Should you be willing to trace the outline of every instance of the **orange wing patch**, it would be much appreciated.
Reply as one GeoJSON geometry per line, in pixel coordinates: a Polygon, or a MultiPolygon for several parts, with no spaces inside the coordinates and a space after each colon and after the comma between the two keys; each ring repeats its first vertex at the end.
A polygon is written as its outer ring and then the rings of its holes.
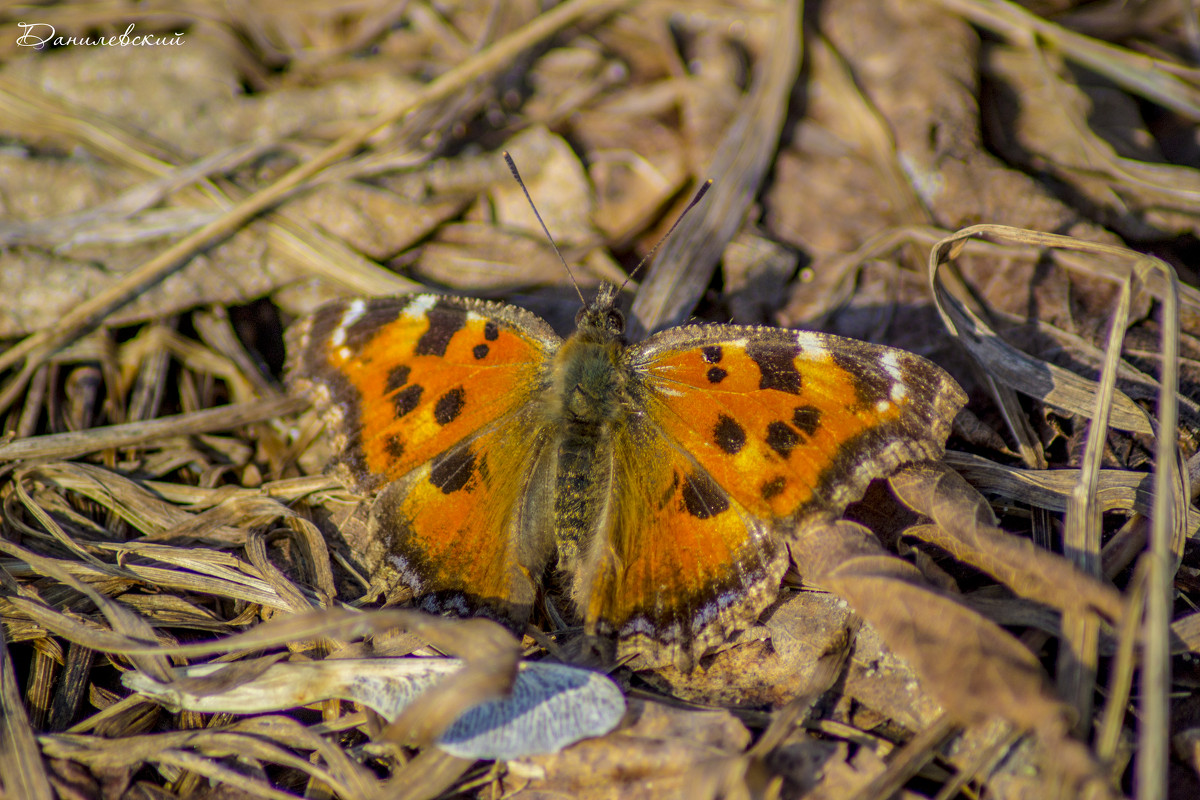
{"type": "Polygon", "coordinates": [[[594,537],[578,574],[577,599],[590,633],[619,636],[619,654],[665,650],[675,661],[684,663],[758,615],[774,598],[787,563],[787,551],[768,527],[713,480],[693,458],[670,443],[649,424],[632,422],[615,443],[617,495],[621,498],[614,508],[610,530],[594,537]]]}
{"type": "Polygon", "coordinates": [[[836,515],[862,494],[870,480],[885,475],[906,461],[940,457],[951,419],[966,398],[946,374],[919,356],[885,347],[816,333],[722,326],[673,329],[631,349],[631,368],[652,422],[695,459],[730,496],[756,516],[776,520],[810,514],[836,515]]]}
{"type": "Polygon", "coordinates": [[[557,336],[537,317],[514,307],[458,298],[418,295],[369,301],[360,300],[326,307],[290,335],[289,352],[295,354],[288,376],[300,389],[309,389],[332,430],[344,432],[344,441],[335,442],[356,486],[365,491],[400,478],[490,423],[521,407],[546,386],[547,354],[561,344],[557,336]]]}
{"type": "Polygon", "coordinates": [[[537,441],[529,415],[517,414],[505,423],[450,449],[388,487],[377,498],[371,512],[371,550],[368,555],[375,581],[388,585],[399,582],[411,589],[424,609],[435,612],[450,610],[462,615],[482,612],[497,619],[524,622],[534,601],[535,582],[545,568],[553,544],[537,527],[537,516],[523,513],[527,497],[536,496],[530,484],[538,480],[536,467],[542,451],[536,447],[509,447],[512,441],[537,441]]]}

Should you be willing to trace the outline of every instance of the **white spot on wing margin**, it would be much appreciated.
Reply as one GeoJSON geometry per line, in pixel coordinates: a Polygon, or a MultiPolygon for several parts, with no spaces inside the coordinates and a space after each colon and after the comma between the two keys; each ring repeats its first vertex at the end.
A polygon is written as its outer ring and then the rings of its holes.
{"type": "Polygon", "coordinates": [[[900,362],[900,355],[899,351],[888,349],[881,357],[880,362],[891,379],[890,395],[892,401],[898,403],[904,400],[909,390],[904,383],[902,368],[900,362]]]}
{"type": "Polygon", "coordinates": [[[439,298],[435,295],[422,295],[414,298],[404,309],[403,316],[409,319],[418,319],[424,317],[431,308],[435,305],[439,298]]]}
{"type": "Polygon", "coordinates": [[[338,325],[334,330],[330,338],[330,343],[335,347],[340,347],[345,343],[347,330],[365,314],[366,306],[365,301],[361,299],[356,299],[347,306],[338,325]]]}

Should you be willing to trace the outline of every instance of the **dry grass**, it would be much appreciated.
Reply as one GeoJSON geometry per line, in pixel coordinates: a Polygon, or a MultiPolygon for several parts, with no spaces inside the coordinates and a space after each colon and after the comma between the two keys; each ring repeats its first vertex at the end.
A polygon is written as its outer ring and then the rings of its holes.
{"type": "Polygon", "coordinates": [[[0,797],[425,797],[556,792],[582,797],[882,797],[901,788],[938,797],[1185,797],[1200,792],[1200,708],[1192,697],[1200,639],[1196,550],[1200,407],[1200,295],[1191,259],[1200,225],[1198,33],[1172,3],[1092,4],[1047,17],[991,0],[889,3],[666,2],[567,2],[542,15],[536,2],[437,4],[369,1],[335,10],[321,3],[62,3],[0,12],[0,339],[0,514],[0,797]],[[362,521],[357,499],[322,474],[322,431],[281,386],[283,326],[334,296],[392,294],[430,286],[520,302],[558,325],[576,310],[562,270],[498,154],[511,150],[548,225],[585,286],[622,275],[657,241],[704,178],[716,182],[641,278],[630,316],[643,331],[688,319],[811,326],[916,350],[949,368],[971,394],[944,463],[901,472],[836,525],[796,544],[790,585],[825,590],[789,592],[758,629],[693,672],[615,670],[630,708],[617,730],[553,753],[490,763],[432,746],[463,710],[506,693],[522,659],[571,658],[578,632],[544,608],[523,644],[488,622],[437,619],[371,604],[355,540],[362,521]],[[349,691],[290,696],[269,714],[187,710],[129,691],[123,673],[157,681],[176,697],[216,697],[267,679],[273,666],[401,656],[430,647],[465,664],[390,720],[349,691]],[[57,36],[176,35],[184,46],[21,48],[17,21],[53,25],[57,36]],[[180,667],[228,663],[216,677],[180,667]]]}

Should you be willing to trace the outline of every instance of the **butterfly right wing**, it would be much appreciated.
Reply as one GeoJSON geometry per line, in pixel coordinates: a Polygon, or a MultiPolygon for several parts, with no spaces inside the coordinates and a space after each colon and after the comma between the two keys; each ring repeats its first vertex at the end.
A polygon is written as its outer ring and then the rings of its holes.
{"type": "Polygon", "coordinates": [[[407,586],[427,609],[522,620],[532,601],[535,581],[553,547],[540,536],[530,504],[540,502],[541,493],[525,489],[535,478],[542,454],[537,403],[547,383],[551,357],[561,342],[545,322],[517,307],[463,298],[417,295],[333,303],[288,331],[288,386],[310,395],[335,439],[337,474],[359,493],[381,490],[371,509],[369,564],[376,584],[407,586]]]}

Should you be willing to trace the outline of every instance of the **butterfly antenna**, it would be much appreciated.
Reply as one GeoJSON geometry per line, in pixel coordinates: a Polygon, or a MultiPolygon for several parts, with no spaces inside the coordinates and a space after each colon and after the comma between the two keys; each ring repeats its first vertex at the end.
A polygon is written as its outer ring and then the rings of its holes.
{"type": "MultiPolygon", "coordinates": [[[[626,279],[625,284],[636,275],[646,263],[650,261],[659,248],[665,243],[690,211],[696,206],[712,186],[713,181],[709,178],[701,186],[695,195],[670,228],[637,264],[626,279]]],[[[621,288],[624,289],[624,283],[621,288]]]]}
{"type": "Polygon", "coordinates": [[[507,150],[502,155],[515,179],[522,189],[533,212],[565,269],[582,303],[586,306],[587,302],[567,262],[563,256],[554,239],[540,215],[531,197],[529,192],[520,175],[517,166],[507,150]]]}

